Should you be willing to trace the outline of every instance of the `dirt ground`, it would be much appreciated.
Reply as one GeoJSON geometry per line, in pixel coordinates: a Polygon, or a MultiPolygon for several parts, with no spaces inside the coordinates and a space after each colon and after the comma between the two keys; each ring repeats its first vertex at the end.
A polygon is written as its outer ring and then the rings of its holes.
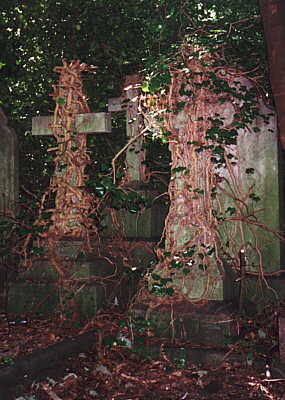
{"type": "MultiPolygon", "coordinates": [[[[196,361],[191,357],[195,347],[190,343],[169,342],[155,337],[150,326],[142,322],[131,323],[128,315],[114,313],[100,314],[86,325],[62,319],[43,319],[31,320],[24,318],[13,321],[2,316],[1,324],[0,363],[1,361],[0,375],[28,354],[32,354],[41,349],[47,349],[67,338],[75,338],[84,333],[94,331],[94,340],[89,339],[88,350],[63,357],[60,361],[46,369],[44,360],[31,377],[23,372],[12,386],[7,387],[7,399],[30,400],[137,400],[143,399],[164,400],[176,400],[262,399],[285,400],[285,375],[282,368],[278,367],[278,351],[274,350],[270,353],[264,354],[264,348],[269,348],[274,341],[273,333],[269,333],[269,327],[263,328],[254,324],[252,320],[248,320],[239,341],[224,348],[224,355],[218,360],[203,364],[196,361]]],[[[1,399],[6,400],[3,390],[1,399]]],[[[200,351],[209,350],[200,346],[200,351]]]]}

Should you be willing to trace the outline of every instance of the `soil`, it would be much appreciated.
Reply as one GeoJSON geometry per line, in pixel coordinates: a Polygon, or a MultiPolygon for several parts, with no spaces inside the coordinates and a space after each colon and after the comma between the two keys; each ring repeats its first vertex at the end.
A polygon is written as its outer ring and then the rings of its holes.
{"type": "Polygon", "coordinates": [[[168,341],[154,337],[151,324],[137,320],[131,320],[128,314],[124,315],[114,312],[107,314],[98,314],[96,318],[85,325],[76,321],[62,319],[33,319],[23,318],[16,320],[2,316],[1,324],[0,363],[1,361],[0,376],[15,370],[22,360],[35,360],[41,354],[40,362],[19,371],[0,388],[0,400],[139,400],[143,399],[170,400],[268,399],[275,400],[285,400],[285,375],[278,363],[278,353],[274,347],[271,352],[265,351],[274,340],[267,327],[262,330],[253,320],[247,320],[247,326],[241,330],[242,334],[238,341],[221,349],[216,349],[173,341],[168,341]],[[210,363],[197,361],[195,354],[198,346],[200,352],[219,351],[222,356],[214,358],[210,363]],[[87,343],[83,346],[68,346],[69,342],[80,343],[85,336],[87,343]],[[52,354],[57,347],[62,352],[59,357],[41,356],[52,354]]]}

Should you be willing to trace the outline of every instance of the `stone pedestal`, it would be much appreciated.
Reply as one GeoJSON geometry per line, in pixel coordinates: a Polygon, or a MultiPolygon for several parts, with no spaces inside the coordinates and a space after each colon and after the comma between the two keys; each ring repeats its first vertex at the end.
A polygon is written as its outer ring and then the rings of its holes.
{"type": "Polygon", "coordinates": [[[58,281],[58,274],[48,259],[43,258],[34,263],[33,267],[21,274],[15,282],[10,283],[8,302],[8,313],[15,315],[37,315],[48,316],[59,310],[59,303],[61,298],[67,299],[64,311],[67,317],[71,318],[75,310],[81,320],[91,319],[101,309],[116,305],[119,312],[125,310],[135,292],[141,270],[154,256],[150,249],[138,244],[129,250],[127,256],[123,250],[124,246],[122,242],[114,243],[114,241],[105,240],[99,243],[92,241],[93,252],[86,254],[82,254],[82,243],[78,241],[60,241],[57,245],[57,255],[63,260],[61,265],[65,270],[65,277],[72,283],[65,289],[58,281]],[[68,308],[72,302],[72,307],[68,308]]]}
{"type": "Polygon", "coordinates": [[[168,304],[160,305],[152,310],[147,310],[146,306],[138,303],[133,310],[134,315],[142,317],[152,321],[153,325],[155,326],[156,332],[160,337],[180,339],[195,344],[221,346],[225,345],[228,337],[236,335],[236,329],[234,317],[235,313],[228,304],[222,301],[210,301],[202,303],[190,303],[185,301],[171,305],[168,304]]]}

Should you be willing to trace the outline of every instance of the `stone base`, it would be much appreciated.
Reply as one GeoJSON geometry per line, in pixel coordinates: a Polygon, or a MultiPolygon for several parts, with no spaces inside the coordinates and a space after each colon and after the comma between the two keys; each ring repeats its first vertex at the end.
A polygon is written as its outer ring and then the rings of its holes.
{"type": "Polygon", "coordinates": [[[254,316],[258,313],[262,312],[266,306],[270,304],[274,304],[276,305],[285,299],[285,277],[283,273],[282,276],[276,276],[266,277],[266,280],[259,279],[257,275],[247,275],[242,283],[242,312],[249,316],[254,316]]]}
{"type": "Polygon", "coordinates": [[[160,337],[180,339],[184,341],[189,341],[194,344],[221,346],[225,345],[228,337],[236,336],[235,318],[235,312],[231,309],[230,305],[222,301],[209,301],[204,303],[198,304],[187,302],[182,302],[171,305],[161,305],[151,310],[147,310],[146,306],[141,304],[137,304],[132,311],[136,317],[146,318],[152,322],[156,333],[160,337]]]}
{"type": "Polygon", "coordinates": [[[7,311],[8,315],[21,316],[29,314],[40,316],[45,316],[52,315],[55,310],[58,303],[59,295],[58,290],[55,285],[47,283],[36,283],[21,281],[20,280],[10,284],[7,307],[7,311]]]}
{"type": "Polygon", "coordinates": [[[59,309],[60,299],[66,299],[64,311],[69,319],[77,313],[80,319],[85,320],[94,317],[99,310],[115,304],[119,312],[125,310],[135,292],[142,268],[146,268],[148,263],[154,256],[149,247],[138,243],[130,249],[128,260],[122,248],[122,242],[116,243],[109,241],[92,243],[93,253],[82,254],[82,245],[81,241],[65,240],[57,243],[57,255],[63,261],[61,266],[65,271],[65,278],[73,282],[66,290],[63,286],[58,284],[58,274],[49,260],[43,259],[34,263],[33,267],[20,275],[16,281],[10,283],[8,299],[8,313],[16,316],[31,314],[48,317],[59,309]]]}

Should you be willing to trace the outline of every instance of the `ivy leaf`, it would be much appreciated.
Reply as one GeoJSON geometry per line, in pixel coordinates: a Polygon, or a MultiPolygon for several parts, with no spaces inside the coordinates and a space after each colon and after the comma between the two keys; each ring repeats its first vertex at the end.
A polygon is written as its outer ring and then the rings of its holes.
{"type": "Polygon", "coordinates": [[[157,273],[152,273],[151,276],[153,280],[160,280],[161,279],[160,275],[156,274],[157,273]]]}
{"type": "Polygon", "coordinates": [[[56,101],[57,104],[62,105],[62,106],[66,104],[66,99],[64,98],[58,98],[56,101]]]}
{"type": "Polygon", "coordinates": [[[252,192],[249,196],[253,201],[257,202],[261,200],[262,199],[258,196],[257,196],[253,193],[252,192]]]}
{"type": "Polygon", "coordinates": [[[185,267],[182,271],[183,275],[187,275],[192,271],[190,269],[186,268],[185,267]]]}
{"type": "Polygon", "coordinates": [[[204,190],[202,189],[197,188],[193,190],[193,192],[199,194],[203,195],[204,194],[204,190]]]}
{"type": "Polygon", "coordinates": [[[182,167],[177,167],[172,169],[171,172],[172,174],[182,172],[186,170],[186,167],[184,167],[180,166],[182,167]]]}
{"type": "Polygon", "coordinates": [[[148,92],[150,91],[149,87],[149,83],[148,81],[144,81],[141,86],[141,90],[144,92],[148,92]]]}
{"type": "Polygon", "coordinates": [[[225,213],[229,213],[230,215],[234,215],[236,211],[236,209],[232,207],[228,207],[225,211],[225,213]]]}

